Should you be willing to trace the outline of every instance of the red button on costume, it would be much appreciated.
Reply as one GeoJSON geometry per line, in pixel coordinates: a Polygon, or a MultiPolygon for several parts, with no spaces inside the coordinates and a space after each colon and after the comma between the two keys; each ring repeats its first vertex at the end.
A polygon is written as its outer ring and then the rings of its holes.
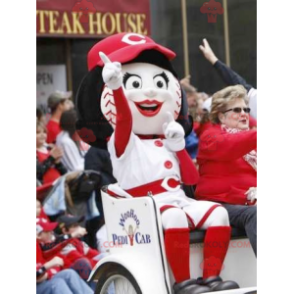
{"type": "Polygon", "coordinates": [[[158,147],[162,147],[163,145],[163,143],[159,140],[157,140],[153,143],[158,147]]]}
{"type": "Polygon", "coordinates": [[[164,165],[167,169],[171,169],[173,165],[171,161],[166,161],[164,164],[164,165]]]}

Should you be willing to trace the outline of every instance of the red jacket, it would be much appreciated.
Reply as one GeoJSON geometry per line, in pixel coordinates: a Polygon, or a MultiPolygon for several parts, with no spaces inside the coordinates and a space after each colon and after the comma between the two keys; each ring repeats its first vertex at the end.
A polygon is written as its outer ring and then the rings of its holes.
{"type": "Polygon", "coordinates": [[[48,280],[54,275],[62,269],[59,267],[54,267],[47,270],[44,268],[44,264],[51,259],[45,259],[42,252],[39,242],[37,240],[36,247],[36,264],[37,278],[43,276],[46,272],[48,276],[47,277],[48,280]]]}
{"type": "Polygon", "coordinates": [[[197,135],[198,138],[200,138],[205,131],[209,129],[212,125],[212,123],[211,122],[207,122],[203,124],[201,124],[198,122],[194,122],[193,125],[193,129],[197,135]]]}
{"type": "MultiPolygon", "coordinates": [[[[54,182],[55,180],[61,176],[61,174],[59,170],[51,163],[51,167],[48,168],[48,169],[43,175],[42,179],[38,179],[41,180],[45,184],[54,182]]],[[[42,163],[50,157],[50,153],[49,152],[45,153],[38,151],[36,152],[37,158],[37,160],[41,163],[42,163]]]]}
{"type": "Polygon", "coordinates": [[[231,134],[221,130],[220,126],[216,125],[203,133],[199,145],[199,151],[197,159],[199,166],[200,177],[195,194],[197,199],[234,204],[247,205],[251,205],[247,201],[247,197],[244,193],[251,187],[256,187],[257,183],[256,181],[257,177],[256,170],[248,163],[242,157],[257,147],[257,130],[252,130],[231,134]]]}
{"type": "Polygon", "coordinates": [[[67,268],[71,267],[73,263],[77,260],[81,258],[87,258],[93,268],[95,266],[97,262],[93,258],[100,254],[99,253],[98,251],[89,247],[86,243],[76,238],[74,238],[62,249],[58,255],[60,257],[64,260],[64,267],[67,268]]]}
{"type": "Polygon", "coordinates": [[[47,279],[49,279],[61,269],[60,267],[54,267],[47,270],[44,268],[44,264],[50,260],[55,256],[57,256],[60,251],[71,241],[71,237],[68,235],[64,236],[62,236],[58,237],[55,241],[50,243],[42,244],[37,240],[36,243],[36,262],[37,278],[41,277],[43,275],[47,272],[48,276],[47,279]]]}

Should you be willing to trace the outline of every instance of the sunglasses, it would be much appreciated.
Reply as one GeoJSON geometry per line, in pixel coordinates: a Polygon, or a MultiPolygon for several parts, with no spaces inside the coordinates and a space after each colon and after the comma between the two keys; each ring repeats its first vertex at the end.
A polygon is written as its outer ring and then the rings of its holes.
{"type": "Polygon", "coordinates": [[[234,107],[236,108],[232,108],[227,110],[222,113],[225,113],[231,111],[235,112],[236,113],[241,113],[242,111],[242,110],[246,113],[250,113],[250,110],[252,110],[248,107],[243,108],[239,107],[234,107]]]}

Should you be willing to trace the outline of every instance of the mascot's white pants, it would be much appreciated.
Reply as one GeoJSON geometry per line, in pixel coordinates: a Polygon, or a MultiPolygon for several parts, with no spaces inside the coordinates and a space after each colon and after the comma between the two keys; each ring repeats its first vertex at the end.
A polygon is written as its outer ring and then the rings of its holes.
{"type": "MultiPolygon", "coordinates": [[[[170,208],[166,210],[162,213],[162,223],[164,229],[175,228],[189,228],[189,223],[187,217],[187,213],[193,221],[194,226],[197,227],[197,226],[206,213],[215,203],[210,202],[206,201],[193,201],[190,205],[182,208],[174,207],[176,208],[170,208]]],[[[229,221],[228,214],[225,208],[221,206],[218,206],[212,211],[203,224],[199,229],[206,229],[213,226],[229,226],[229,221]]]]}

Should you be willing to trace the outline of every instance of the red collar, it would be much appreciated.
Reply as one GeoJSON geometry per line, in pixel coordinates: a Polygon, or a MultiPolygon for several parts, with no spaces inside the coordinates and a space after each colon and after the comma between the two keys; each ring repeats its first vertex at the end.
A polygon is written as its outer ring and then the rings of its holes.
{"type": "MultiPolygon", "coordinates": [[[[165,139],[165,136],[163,135],[141,135],[137,134],[138,137],[143,140],[152,139],[165,139]]],[[[107,137],[106,139],[107,143],[110,139],[110,137],[107,137]]]]}
{"type": "Polygon", "coordinates": [[[165,139],[165,136],[163,135],[141,135],[137,134],[137,135],[139,138],[144,140],[145,139],[165,139]]]}

